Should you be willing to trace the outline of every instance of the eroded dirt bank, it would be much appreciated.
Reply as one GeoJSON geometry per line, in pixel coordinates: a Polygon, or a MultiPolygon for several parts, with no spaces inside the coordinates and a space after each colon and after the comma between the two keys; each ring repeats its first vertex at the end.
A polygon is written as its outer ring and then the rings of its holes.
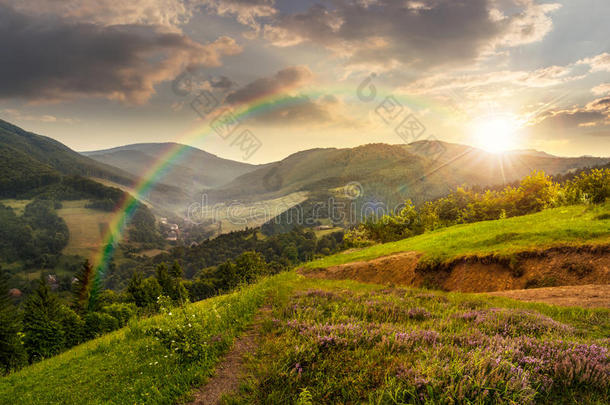
{"type": "Polygon", "coordinates": [[[510,257],[484,256],[474,256],[459,258],[441,265],[428,265],[420,262],[421,254],[414,252],[400,253],[364,262],[355,262],[326,268],[300,269],[301,274],[311,277],[335,279],[352,279],[365,282],[439,288],[449,291],[470,292],[488,292],[546,287],[610,284],[610,245],[601,246],[557,247],[545,250],[520,252],[510,257]]]}

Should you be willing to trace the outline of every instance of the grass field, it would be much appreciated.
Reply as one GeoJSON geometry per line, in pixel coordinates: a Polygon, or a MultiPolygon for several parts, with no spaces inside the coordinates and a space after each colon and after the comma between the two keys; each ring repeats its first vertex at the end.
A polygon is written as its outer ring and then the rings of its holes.
{"type": "MultiPolygon", "coordinates": [[[[113,214],[108,212],[85,208],[89,200],[77,200],[73,201],[62,201],[62,208],[57,211],[58,215],[65,221],[69,229],[69,239],[68,246],[64,249],[62,253],[68,255],[79,255],[85,257],[89,257],[92,253],[97,251],[101,246],[103,233],[112,219],[113,214]]],[[[0,201],[3,204],[12,208],[17,215],[22,215],[25,207],[32,200],[22,200],[6,199],[0,201]]]]}
{"type": "Polygon", "coordinates": [[[169,404],[190,391],[191,387],[201,382],[212,370],[219,356],[227,350],[233,339],[247,324],[266,299],[273,296],[273,290],[277,285],[294,278],[294,274],[285,274],[272,279],[268,279],[239,291],[193,304],[184,309],[174,309],[163,315],[131,323],[128,327],[76,347],[60,355],[33,365],[6,377],[0,378],[0,404],[53,404],[169,404]],[[171,339],[180,344],[173,346],[171,339]]]}
{"type": "Polygon", "coordinates": [[[13,209],[13,210],[17,216],[21,216],[24,213],[25,207],[28,204],[33,200],[25,200],[7,199],[3,199],[5,200],[0,200],[0,203],[13,209]]]}
{"type": "Polygon", "coordinates": [[[306,264],[307,268],[325,267],[363,260],[368,260],[398,252],[417,251],[424,253],[424,258],[440,262],[447,261],[463,255],[480,255],[493,254],[506,255],[528,249],[542,249],[559,245],[600,244],[610,243],[610,202],[603,205],[561,207],[543,211],[535,214],[499,220],[458,225],[438,230],[395,242],[376,245],[355,251],[333,255],[306,264]]]}
{"type": "Polygon", "coordinates": [[[519,303],[466,294],[450,294],[413,289],[394,289],[348,282],[302,280],[294,295],[277,305],[264,326],[259,350],[248,363],[249,375],[245,378],[239,393],[224,398],[227,404],[340,404],[355,403],[382,404],[532,404],[536,403],[605,404],[610,400],[610,359],[608,355],[610,326],[610,310],[589,311],[575,308],[563,308],[519,303]]]}
{"type": "Polygon", "coordinates": [[[555,307],[541,304],[529,304],[496,297],[410,289],[400,290],[357,282],[305,279],[290,271],[264,280],[238,292],[189,305],[184,310],[175,308],[153,318],[131,322],[127,328],[86,343],[62,354],[0,379],[0,404],[26,403],[37,404],[171,404],[188,399],[189,392],[204,381],[233,340],[252,320],[258,308],[267,303],[271,308],[263,322],[260,350],[252,355],[249,365],[251,372],[238,393],[226,403],[308,404],[341,403],[448,403],[451,398],[468,403],[544,403],[563,398],[564,403],[607,403],[608,393],[610,311],[555,307]],[[553,366],[558,352],[562,353],[560,368],[553,366]],[[488,396],[486,401],[471,400],[478,394],[488,396]]]}
{"type": "Polygon", "coordinates": [[[58,214],[66,223],[69,229],[69,240],[68,244],[62,253],[69,255],[80,255],[84,257],[89,257],[101,247],[103,234],[107,228],[113,217],[113,213],[97,210],[85,208],[88,200],[79,200],[75,201],[62,201],[62,208],[58,210],[58,214]]]}

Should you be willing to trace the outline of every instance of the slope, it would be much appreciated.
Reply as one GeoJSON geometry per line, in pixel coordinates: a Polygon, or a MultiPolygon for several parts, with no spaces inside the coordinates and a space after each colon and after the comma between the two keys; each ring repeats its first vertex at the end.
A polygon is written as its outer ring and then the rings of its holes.
{"type": "Polygon", "coordinates": [[[257,166],[221,158],[197,148],[173,143],[144,143],[140,144],[133,144],[105,150],[83,152],[83,155],[90,157],[95,160],[121,169],[134,175],[139,176],[144,173],[170,150],[181,147],[180,157],[175,161],[169,162],[169,167],[161,182],[179,187],[185,190],[195,190],[215,187],[226,183],[241,175],[256,169],[257,166]]]}
{"type": "Polygon", "coordinates": [[[252,373],[230,403],[297,403],[299,398],[312,397],[310,403],[365,403],[374,396],[375,403],[392,403],[391,395],[401,395],[399,403],[411,403],[409,392],[421,400],[417,377],[435,382],[421,393],[431,403],[447,403],[443,398],[461,395],[475,403],[473,396],[483,393],[476,387],[489,387],[487,394],[501,396],[493,403],[534,403],[566,395],[575,403],[602,403],[609,398],[602,379],[596,379],[597,373],[581,373],[578,364],[588,371],[593,366],[603,374],[608,371],[607,344],[602,338],[610,333],[609,311],[557,307],[468,294],[449,294],[413,289],[396,289],[347,281],[308,280],[289,272],[272,277],[234,293],[199,302],[153,318],[131,322],[129,327],[89,342],[0,379],[0,403],[27,403],[106,404],[142,403],[153,404],[183,403],[194,389],[203,385],[234,340],[252,321],[259,308],[267,303],[272,311],[263,320],[261,346],[250,357],[248,368],[252,373]],[[574,385],[554,365],[556,350],[573,355],[566,356],[561,366],[574,371],[574,385]],[[507,383],[519,367],[528,371],[520,373],[518,382],[507,383]],[[500,329],[506,324],[511,325],[509,330],[500,329]],[[523,358],[526,349],[531,356],[523,358]]]}
{"type": "Polygon", "coordinates": [[[20,166],[15,166],[16,160],[27,159],[23,164],[32,165],[29,175],[36,173],[44,175],[50,170],[66,175],[79,175],[85,177],[98,177],[108,179],[118,183],[128,185],[134,182],[133,176],[117,168],[97,162],[74,151],[59,142],[47,137],[26,131],[5,121],[0,120],[0,147],[4,156],[14,154],[12,161],[2,160],[2,171],[6,177],[12,177],[19,178],[22,170],[20,166]]]}
{"type": "Polygon", "coordinates": [[[380,244],[357,250],[327,257],[307,264],[306,268],[322,268],[357,261],[369,260],[396,253],[413,251],[422,253],[430,262],[443,263],[460,257],[472,255],[500,255],[507,256],[525,250],[538,250],[551,248],[557,246],[601,245],[610,243],[610,203],[590,206],[579,205],[549,209],[538,213],[498,220],[451,226],[395,242],[380,244]]]}
{"type": "Polygon", "coordinates": [[[513,152],[497,155],[464,145],[426,141],[405,145],[369,144],[353,148],[339,149],[332,148],[308,150],[291,155],[279,162],[275,162],[241,176],[220,189],[208,191],[214,201],[233,199],[259,199],[263,196],[276,196],[298,191],[317,191],[337,189],[351,182],[359,183],[366,201],[383,201],[389,206],[409,198],[418,203],[441,196],[460,185],[494,185],[516,181],[534,170],[543,170],[549,174],[561,174],[580,168],[600,165],[610,162],[610,158],[563,158],[530,151],[513,152]]]}

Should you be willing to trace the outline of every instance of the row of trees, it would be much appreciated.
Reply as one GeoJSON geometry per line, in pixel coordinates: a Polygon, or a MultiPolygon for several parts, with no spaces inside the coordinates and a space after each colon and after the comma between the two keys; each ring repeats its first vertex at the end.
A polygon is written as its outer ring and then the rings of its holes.
{"type": "Polygon", "coordinates": [[[53,201],[36,199],[27,205],[22,216],[17,216],[11,208],[0,204],[0,254],[4,260],[9,262],[20,260],[31,266],[47,266],[55,264],[62,249],[67,245],[69,237],[68,228],[64,220],[57,215],[56,209],[62,206],[58,203],[53,201]]]}
{"type": "Polygon", "coordinates": [[[258,252],[271,267],[288,267],[300,262],[311,260],[315,255],[326,255],[336,252],[342,248],[343,232],[337,232],[317,238],[314,232],[310,229],[298,227],[286,233],[263,237],[259,229],[252,228],[220,235],[216,238],[204,241],[200,245],[192,247],[176,247],[166,254],[161,254],[154,257],[153,263],[172,262],[177,260],[183,264],[186,278],[194,278],[201,269],[219,265],[235,258],[244,253],[250,251],[258,252]]]}
{"type": "MultiPolygon", "coordinates": [[[[243,244],[255,248],[237,254],[218,264],[200,269],[193,279],[184,279],[184,270],[177,259],[169,266],[166,262],[156,263],[153,276],[145,277],[141,271],[134,272],[124,292],[118,294],[107,290],[100,292],[92,266],[86,261],[72,280],[71,302],[62,302],[57,294],[50,289],[46,279],[42,277],[36,287],[26,298],[20,309],[16,309],[9,294],[5,273],[0,272],[0,368],[4,373],[24,365],[55,355],[68,348],[124,326],[132,316],[153,314],[161,308],[199,300],[230,291],[240,285],[254,282],[261,276],[274,274],[295,263],[311,259],[322,252],[329,254],[341,248],[343,233],[328,234],[318,239],[313,232],[296,229],[288,234],[278,235],[262,240],[256,239],[257,232],[251,229],[239,234],[239,238],[249,242],[243,244]],[[283,255],[283,261],[277,261],[278,255],[283,255]]],[[[201,259],[195,252],[210,252],[205,248],[201,249],[191,248],[189,254],[177,249],[188,259],[201,259]]],[[[216,239],[202,243],[218,247],[216,239]]],[[[219,244],[236,239],[235,232],[231,237],[219,244]]]]}
{"type": "Polygon", "coordinates": [[[125,325],[131,317],[136,314],[137,309],[134,304],[115,302],[111,303],[100,300],[90,300],[93,289],[93,267],[86,261],[73,282],[72,302],[68,304],[62,302],[57,295],[51,291],[45,277],[40,279],[36,288],[28,295],[21,308],[16,308],[9,293],[6,274],[0,269],[0,371],[7,372],[17,369],[26,364],[35,362],[55,355],[66,349],[103,334],[117,329],[125,325]]]}
{"type": "Polygon", "coordinates": [[[610,168],[604,168],[584,171],[562,184],[555,181],[543,172],[535,171],[514,186],[507,186],[501,189],[489,189],[485,191],[477,191],[460,187],[454,192],[443,198],[428,202],[417,208],[408,200],[400,212],[393,215],[385,215],[380,218],[370,218],[347,233],[345,239],[348,246],[360,246],[376,242],[388,242],[402,239],[428,231],[457,224],[499,219],[535,213],[547,208],[582,203],[602,203],[610,197],[610,168]]]}

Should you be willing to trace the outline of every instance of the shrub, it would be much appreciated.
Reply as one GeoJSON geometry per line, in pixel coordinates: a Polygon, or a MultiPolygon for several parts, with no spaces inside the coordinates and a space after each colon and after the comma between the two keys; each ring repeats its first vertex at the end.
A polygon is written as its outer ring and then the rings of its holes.
{"type": "Polygon", "coordinates": [[[85,323],[77,313],[69,307],[62,305],[59,314],[61,327],[64,337],[65,347],[67,348],[72,347],[81,343],[84,341],[84,333],[85,323]]]}
{"type": "Polygon", "coordinates": [[[119,328],[119,321],[115,318],[107,313],[97,312],[89,312],[85,317],[85,335],[88,339],[92,339],[101,335],[115,330],[119,328]]]}
{"type": "Polygon", "coordinates": [[[610,171],[609,167],[604,169],[594,169],[589,172],[582,173],[567,185],[571,196],[572,202],[586,201],[597,204],[605,202],[610,196],[610,171]]]}
{"type": "Polygon", "coordinates": [[[121,327],[125,326],[132,317],[136,316],[137,312],[137,306],[133,303],[113,303],[115,304],[108,305],[102,308],[101,312],[109,315],[113,317],[118,320],[118,326],[121,327]]]}

